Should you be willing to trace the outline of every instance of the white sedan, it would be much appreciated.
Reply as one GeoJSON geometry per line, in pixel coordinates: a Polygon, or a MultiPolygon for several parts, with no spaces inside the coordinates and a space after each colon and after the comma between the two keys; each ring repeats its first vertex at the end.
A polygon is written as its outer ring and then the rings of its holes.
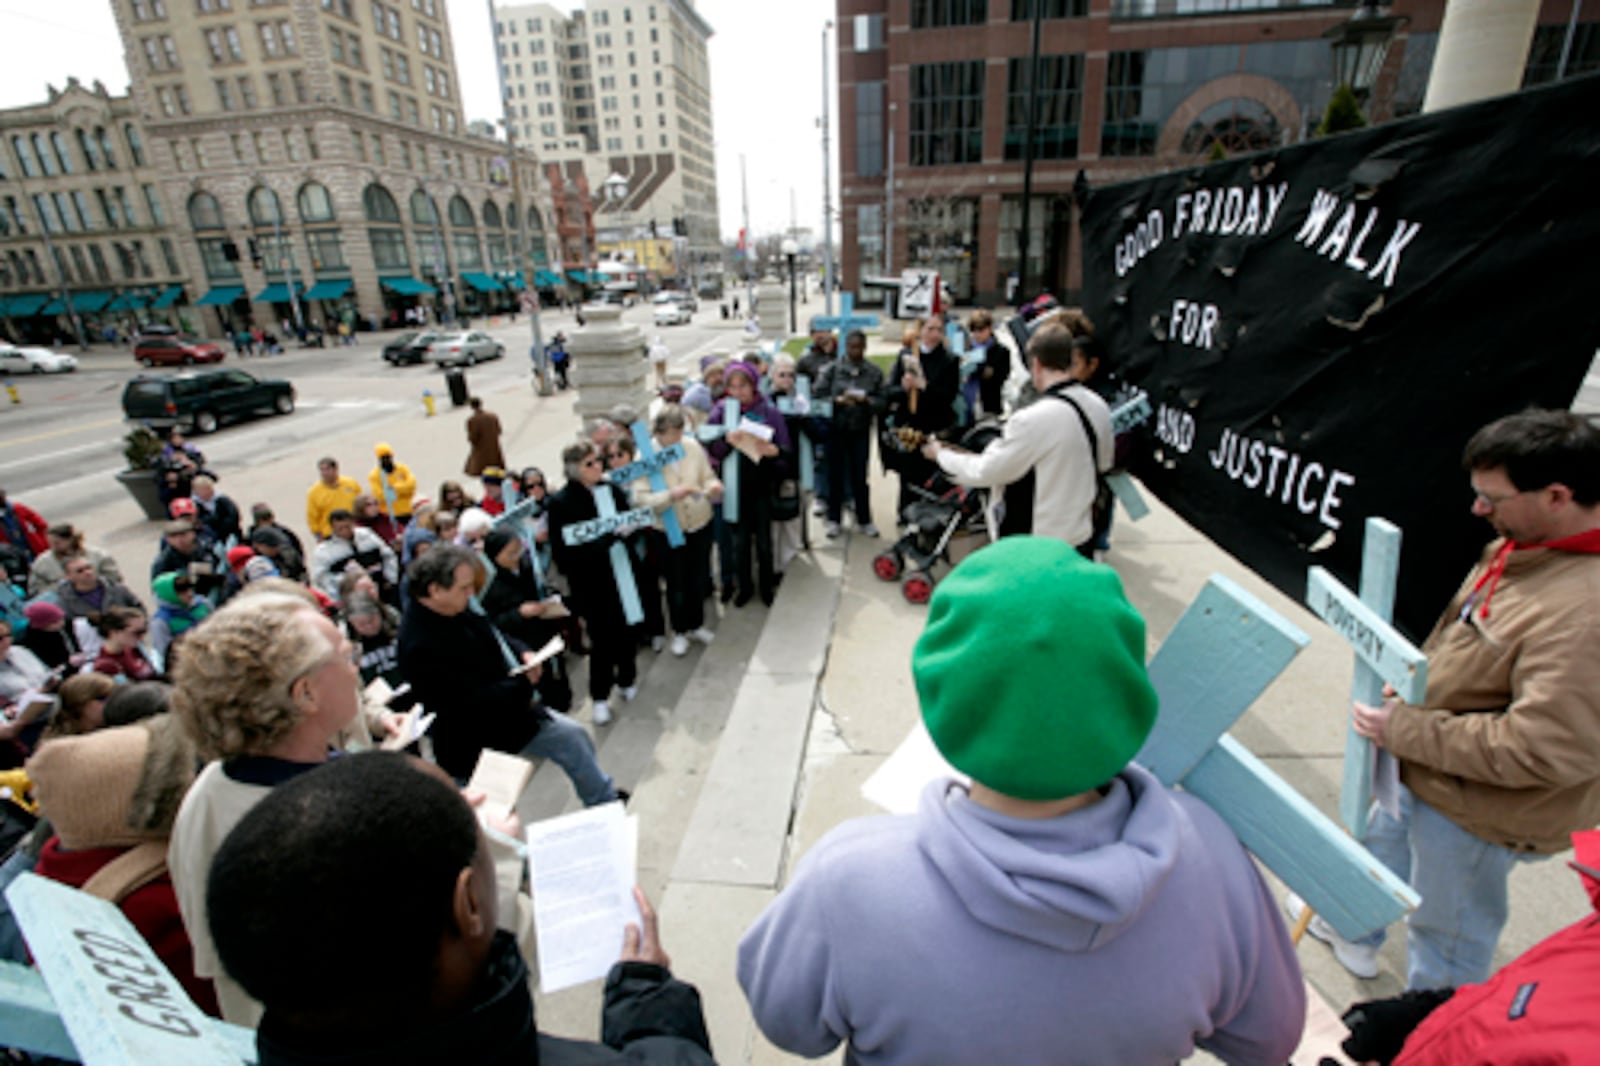
{"type": "Polygon", "coordinates": [[[40,347],[17,347],[9,345],[0,345],[0,374],[33,374],[71,372],[77,370],[78,362],[75,356],[40,347]]]}
{"type": "Polygon", "coordinates": [[[683,304],[662,294],[657,296],[653,304],[653,320],[655,325],[662,326],[681,324],[686,324],[692,322],[692,314],[683,304]]]}

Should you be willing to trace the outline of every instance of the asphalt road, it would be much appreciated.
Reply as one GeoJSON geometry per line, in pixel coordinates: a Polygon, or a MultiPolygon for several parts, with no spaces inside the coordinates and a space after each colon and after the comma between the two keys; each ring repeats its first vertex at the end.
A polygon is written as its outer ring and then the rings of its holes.
{"type": "MultiPolygon", "coordinates": [[[[0,395],[0,487],[50,514],[71,514],[84,509],[112,487],[108,476],[123,468],[122,439],[128,428],[120,404],[125,383],[139,373],[171,373],[165,370],[146,371],[134,363],[130,349],[97,346],[79,356],[81,368],[70,374],[21,377],[13,380],[22,402],[15,405],[0,395]]],[[[310,447],[325,433],[379,421],[406,407],[421,408],[423,391],[431,389],[441,410],[450,407],[442,371],[433,366],[391,367],[381,359],[381,347],[394,333],[362,334],[357,346],[288,351],[280,356],[240,358],[230,352],[223,365],[241,368],[257,376],[286,379],[298,390],[295,413],[224,426],[213,434],[193,438],[224,481],[258,463],[310,447]]],[[[659,333],[673,351],[673,367],[686,367],[712,346],[730,346],[737,334],[719,323],[714,306],[706,305],[692,324],[655,329],[648,305],[626,310],[623,320],[642,329],[647,340],[659,333]]],[[[477,324],[506,346],[506,358],[468,368],[468,381],[475,389],[503,386],[520,379],[531,387],[531,326],[524,315],[515,323],[477,324]]],[[[577,325],[570,315],[547,314],[541,319],[546,340],[558,329],[571,334],[577,325]]]]}

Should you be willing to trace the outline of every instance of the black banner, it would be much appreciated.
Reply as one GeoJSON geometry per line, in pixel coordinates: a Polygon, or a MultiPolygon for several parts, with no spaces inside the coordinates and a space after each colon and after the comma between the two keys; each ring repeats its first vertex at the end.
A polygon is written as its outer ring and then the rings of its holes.
{"type": "Polygon", "coordinates": [[[1465,441],[1482,424],[1528,406],[1570,407],[1600,341],[1600,75],[1279,150],[1090,191],[1083,210],[1085,305],[1112,361],[1129,381],[1146,389],[1156,410],[1133,468],[1148,487],[1200,530],[1295,600],[1304,601],[1307,567],[1320,564],[1357,588],[1365,518],[1382,515],[1405,533],[1395,620],[1414,638],[1424,636],[1492,531],[1468,512],[1473,498],[1459,460],[1465,441]]]}

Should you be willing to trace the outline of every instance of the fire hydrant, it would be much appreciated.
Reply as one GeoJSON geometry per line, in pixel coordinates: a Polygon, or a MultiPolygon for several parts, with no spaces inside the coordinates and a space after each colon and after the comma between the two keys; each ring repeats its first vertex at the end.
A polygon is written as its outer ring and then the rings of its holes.
{"type": "Polygon", "coordinates": [[[5,383],[5,388],[12,404],[20,404],[22,401],[18,389],[12,381],[8,380],[5,383]]]}
{"type": "MultiPolygon", "coordinates": [[[[425,390],[422,397],[426,412],[427,417],[433,417],[436,413],[436,402],[431,390],[425,390]]],[[[13,396],[15,391],[13,388],[13,396]]]]}

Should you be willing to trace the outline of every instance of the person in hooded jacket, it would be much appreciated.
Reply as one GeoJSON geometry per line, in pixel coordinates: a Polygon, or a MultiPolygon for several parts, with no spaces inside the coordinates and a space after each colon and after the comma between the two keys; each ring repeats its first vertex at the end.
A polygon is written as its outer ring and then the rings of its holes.
{"type": "Polygon", "coordinates": [[[499,913],[491,851],[468,805],[434,767],[393,753],[365,753],[336,760],[276,788],[243,817],[218,850],[206,886],[211,937],[228,973],[265,1007],[255,1038],[260,1066],[388,1066],[395,1063],[448,1063],[452,1066],[598,1066],[614,1063],[708,1066],[714,1061],[698,991],[672,976],[650,902],[636,889],[643,924],[616,931],[621,954],[605,981],[600,1044],[538,1032],[527,965],[510,934],[495,930],[499,913]],[[383,900],[384,921],[352,921],[347,907],[329,906],[330,900],[383,900]]]}
{"type": "Polygon", "coordinates": [[[150,620],[148,636],[151,647],[164,660],[169,658],[171,647],[190,630],[202,622],[214,612],[211,604],[196,594],[194,581],[185,574],[169,572],[158,576],[151,585],[159,606],[150,620]]]}
{"type": "Polygon", "coordinates": [[[1145,671],[1146,630],[1113,571],[1052,538],[1013,537],[976,551],[939,584],[911,663],[924,723],[939,752],[970,784],[943,776],[927,785],[916,814],[862,818],[838,826],[808,853],[791,881],[747,932],[738,947],[737,974],[762,1032],[784,1051],[815,1058],[846,1042],[848,1063],[872,1064],[1083,1062],[1139,1066],[1186,1060],[1197,1046],[1236,1066],[1282,1066],[1299,1043],[1305,1020],[1305,988],[1290,938],[1250,857],[1219,816],[1197,798],[1168,788],[1134,761],[1156,719],[1157,697],[1145,671]],[[1058,655],[1073,655],[1073,684],[1061,684],[1058,655]]]}
{"type": "MultiPolygon", "coordinates": [[[[489,580],[480,597],[484,610],[497,629],[537,651],[551,639],[563,632],[569,613],[536,573],[522,540],[506,528],[497,527],[490,530],[484,541],[484,554],[491,565],[489,580]]],[[[546,662],[537,687],[541,704],[565,714],[572,706],[572,691],[564,658],[559,655],[546,662]]]]}

